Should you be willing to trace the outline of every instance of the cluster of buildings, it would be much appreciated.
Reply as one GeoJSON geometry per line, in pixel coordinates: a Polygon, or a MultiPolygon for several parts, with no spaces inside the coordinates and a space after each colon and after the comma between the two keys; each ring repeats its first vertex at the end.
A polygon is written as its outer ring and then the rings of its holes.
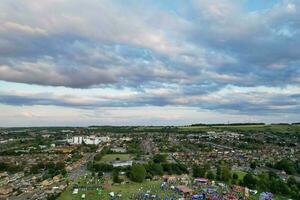
{"type": "Polygon", "coordinates": [[[273,140],[267,143],[265,141],[265,137],[260,144],[254,142],[256,141],[262,139],[256,134],[248,136],[237,133],[224,131],[220,132],[211,131],[206,133],[197,134],[179,135],[168,138],[169,144],[175,144],[179,146],[183,144],[189,144],[183,146],[177,151],[170,153],[174,158],[188,165],[194,164],[198,164],[202,165],[208,162],[212,164],[217,163],[222,160],[232,164],[233,166],[245,169],[245,170],[249,169],[251,163],[254,162],[259,166],[265,166],[266,163],[274,163],[284,158],[287,158],[294,161],[300,154],[299,145],[291,146],[288,147],[277,143],[277,136],[270,136],[273,140]],[[251,143],[252,140],[255,141],[251,143]]]}
{"type": "Polygon", "coordinates": [[[67,142],[72,145],[78,145],[82,144],[93,145],[99,145],[101,143],[106,143],[110,141],[110,137],[106,136],[98,136],[92,135],[90,136],[77,136],[67,137],[67,142]]]}
{"type": "Polygon", "coordinates": [[[10,197],[9,199],[13,200],[30,199],[46,199],[50,195],[57,194],[63,191],[67,186],[66,182],[62,178],[61,176],[55,176],[52,178],[43,180],[42,174],[29,175],[25,175],[24,172],[21,172],[13,174],[9,174],[5,172],[0,174],[0,199],[6,199],[10,197]]]}
{"type": "MultiPolygon", "coordinates": [[[[251,162],[255,161],[259,167],[260,166],[286,158],[293,160],[299,156],[300,145],[286,147],[279,138],[273,135],[269,136],[259,134],[245,135],[240,133],[225,131],[211,131],[200,133],[183,134],[177,133],[144,134],[136,133],[128,133],[124,134],[118,133],[108,133],[102,134],[94,132],[90,135],[81,130],[72,131],[63,129],[63,133],[68,134],[66,139],[65,135],[57,134],[47,131],[40,133],[44,141],[41,145],[36,140],[36,135],[29,134],[28,138],[24,138],[21,142],[19,138],[9,138],[5,133],[5,137],[0,138],[0,149],[4,151],[9,151],[17,155],[4,155],[0,156],[0,162],[6,163],[19,164],[24,166],[23,172],[14,173],[0,172],[0,199],[13,196],[16,197],[14,200],[31,198],[34,199],[44,198],[50,195],[59,193],[67,187],[64,177],[56,176],[52,178],[44,179],[42,171],[35,175],[29,174],[30,167],[40,162],[63,162],[66,166],[67,172],[77,177],[85,173],[83,167],[89,161],[93,159],[91,156],[102,150],[104,146],[109,146],[112,153],[119,154],[123,154],[127,153],[131,155],[130,159],[133,159],[132,147],[142,151],[141,155],[134,157],[136,163],[148,162],[154,155],[162,153],[167,154],[167,162],[179,162],[185,164],[189,167],[195,164],[203,165],[209,162],[213,165],[221,160],[225,160],[234,167],[244,171],[248,170],[251,162]],[[261,140],[262,144],[253,144],[257,148],[241,148],[250,144],[252,140],[261,140]]],[[[193,180],[193,184],[186,176],[175,177],[173,176],[163,177],[169,188],[173,184],[172,190],[176,190],[180,193],[193,195],[202,193],[209,194],[208,190],[214,191],[214,188],[222,188],[228,191],[227,194],[228,199],[233,199],[239,192],[246,193],[246,188],[239,188],[238,186],[231,188],[222,185],[214,184],[210,181],[202,178],[193,180]]],[[[132,166],[133,160],[118,160],[108,161],[115,167],[125,167],[132,166]]]]}

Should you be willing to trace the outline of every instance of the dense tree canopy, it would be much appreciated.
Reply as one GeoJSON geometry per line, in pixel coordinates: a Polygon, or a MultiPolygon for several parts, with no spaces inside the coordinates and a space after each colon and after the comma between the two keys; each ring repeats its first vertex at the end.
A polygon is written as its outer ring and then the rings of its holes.
{"type": "Polygon", "coordinates": [[[136,164],[131,167],[130,175],[130,179],[135,182],[143,182],[146,176],[146,170],[144,166],[139,164],[136,164]]]}

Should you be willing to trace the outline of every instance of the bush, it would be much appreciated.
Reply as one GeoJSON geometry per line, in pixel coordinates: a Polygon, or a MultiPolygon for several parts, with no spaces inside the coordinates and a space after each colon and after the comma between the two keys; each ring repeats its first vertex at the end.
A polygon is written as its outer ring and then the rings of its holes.
{"type": "Polygon", "coordinates": [[[113,170],[112,177],[113,175],[113,182],[116,183],[120,183],[124,180],[120,179],[119,175],[119,171],[117,170],[113,170]]]}
{"type": "Polygon", "coordinates": [[[166,161],[166,155],[158,154],[153,157],[153,161],[156,163],[165,163],[166,161]]]}
{"type": "Polygon", "coordinates": [[[147,172],[151,174],[151,176],[156,175],[161,175],[159,176],[163,175],[163,169],[162,165],[158,163],[154,163],[150,162],[149,164],[145,166],[147,172]]]}
{"type": "Polygon", "coordinates": [[[243,184],[251,189],[255,189],[257,184],[257,180],[256,179],[252,174],[248,173],[244,176],[243,183],[243,184]]]}
{"type": "Polygon", "coordinates": [[[215,175],[211,170],[207,172],[207,177],[206,175],[207,178],[213,180],[211,179],[215,179],[215,175]]]}
{"type": "Polygon", "coordinates": [[[235,180],[237,180],[239,177],[237,173],[233,173],[232,178],[235,180]]]}
{"type": "Polygon", "coordinates": [[[288,174],[289,174],[293,175],[297,173],[295,164],[292,162],[286,159],[284,159],[280,161],[274,165],[274,169],[275,168],[279,170],[283,170],[288,174]]]}
{"type": "Polygon", "coordinates": [[[192,169],[193,171],[193,177],[195,178],[200,177],[204,177],[206,173],[206,172],[205,168],[198,165],[194,165],[192,169]]]}
{"type": "Polygon", "coordinates": [[[101,163],[96,163],[98,164],[94,164],[93,167],[96,172],[111,172],[113,170],[113,166],[109,164],[101,163]]]}
{"type": "Polygon", "coordinates": [[[139,164],[135,164],[137,165],[133,165],[130,172],[130,179],[135,182],[143,182],[146,176],[146,171],[144,166],[139,164]]]}

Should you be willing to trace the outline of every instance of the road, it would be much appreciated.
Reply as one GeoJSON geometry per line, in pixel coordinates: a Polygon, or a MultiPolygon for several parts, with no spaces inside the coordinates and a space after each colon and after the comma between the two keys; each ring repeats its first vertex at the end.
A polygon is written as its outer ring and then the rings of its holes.
{"type": "Polygon", "coordinates": [[[82,159],[84,159],[82,162],[81,166],[77,168],[73,169],[70,172],[69,170],[68,176],[70,180],[75,180],[81,176],[85,175],[87,172],[87,164],[88,162],[93,160],[95,155],[97,154],[95,153],[88,153],[88,154],[84,156],[86,157],[82,159]]]}
{"type": "MultiPolygon", "coordinates": [[[[68,176],[70,180],[75,180],[81,176],[85,175],[88,171],[87,168],[87,164],[89,161],[93,161],[94,158],[97,153],[87,153],[83,159],[84,159],[81,165],[80,166],[80,167],[73,169],[68,173],[68,176]]],[[[97,152],[101,152],[105,146],[102,146],[98,148],[97,152]]]]}
{"type": "MultiPolygon", "coordinates": [[[[73,170],[69,171],[68,176],[70,180],[75,180],[80,177],[85,175],[88,172],[87,167],[87,163],[90,161],[92,161],[97,153],[87,153],[84,157],[81,165],[80,166],[80,167],[72,169],[73,170]]],[[[31,193],[25,193],[17,197],[10,197],[7,199],[12,200],[27,200],[36,199],[36,197],[44,193],[45,192],[41,189],[37,189],[37,190],[31,193]]],[[[101,146],[100,151],[104,148],[102,147],[101,146]]]]}

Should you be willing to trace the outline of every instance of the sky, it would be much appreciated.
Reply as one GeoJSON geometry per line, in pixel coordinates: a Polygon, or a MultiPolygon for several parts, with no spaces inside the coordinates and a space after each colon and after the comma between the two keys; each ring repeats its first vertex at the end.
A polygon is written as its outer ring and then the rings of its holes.
{"type": "Polygon", "coordinates": [[[263,122],[269,123],[300,122],[300,0],[169,0],[161,1],[139,0],[42,0],[0,0],[0,126],[77,126],[100,125],[180,125],[196,123],[228,123],[263,122]]]}

